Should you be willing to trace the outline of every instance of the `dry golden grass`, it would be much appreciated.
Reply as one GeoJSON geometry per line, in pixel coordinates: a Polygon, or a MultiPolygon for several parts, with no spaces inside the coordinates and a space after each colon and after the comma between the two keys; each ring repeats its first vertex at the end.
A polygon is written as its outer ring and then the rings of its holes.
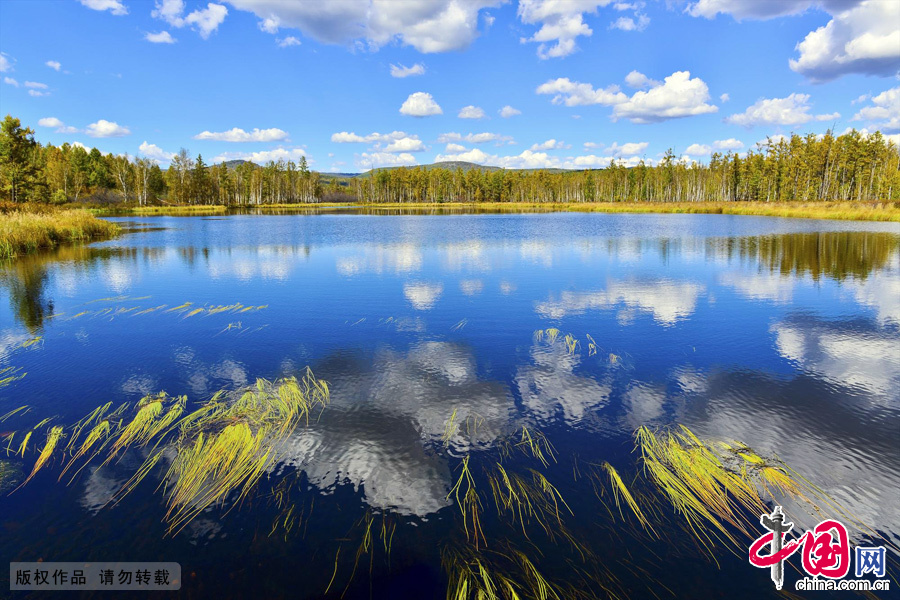
{"type": "Polygon", "coordinates": [[[900,221],[900,206],[895,202],[839,202],[822,201],[818,202],[606,202],[580,203],[521,203],[517,202],[501,203],[401,203],[354,205],[348,206],[362,206],[370,210],[462,210],[498,212],[577,212],[719,214],[750,215],[801,218],[876,221],[900,221]]]}
{"type": "Polygon", "coordinates": [[[0,213],[0,259],[9,258],[47,248],[51,248],[63,243],[82,242],[113,237],[121,231],[118,225],[97,218],[88,211],[80,209],[73,209],[49,213],[37,213],[18,211],[7,213],[0,213]]]}

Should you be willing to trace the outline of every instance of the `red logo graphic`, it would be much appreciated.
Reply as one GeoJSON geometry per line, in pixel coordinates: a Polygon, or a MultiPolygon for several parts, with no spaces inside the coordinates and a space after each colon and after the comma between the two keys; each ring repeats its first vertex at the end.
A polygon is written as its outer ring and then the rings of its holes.
{"type": "Polygon", "coordinates": [[[784,543],[784,535],[793,528],[793,524],[784,522],[784,516],[779,505],[771,515],[763,515],[760,522],[769,532],[756,539],[749,548],[749,560],[752,565],[761,568],[771,567],[773,580],[777,589],[781,589],[783,581],[783,562],[802,547],[802,562],[804,570],[812,577],[820,576],[833,579],[846,577],[850,567],[850,549],[849,538],[845,525],[835,520],[824,520],[797,539],[784,543]],[[770,554],[760,554],[768,545],[770,554]]]}

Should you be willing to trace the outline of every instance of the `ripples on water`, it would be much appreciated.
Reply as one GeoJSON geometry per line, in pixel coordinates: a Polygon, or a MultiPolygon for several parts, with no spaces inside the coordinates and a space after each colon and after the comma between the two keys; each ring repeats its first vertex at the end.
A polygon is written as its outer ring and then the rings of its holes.
{"type": "MultiPolygon", "coordinates": [[[[457,509],[448,495],[466,453],[490,466],[501,443],[525,427],[545,432],[560,456],[546,470],[575,512],[586,541],[596,546],[593,562],[615,573],[622,591],[638,597],[664,584],[678,596],[719,593],[739,578],[748,598],[772,593],[769,579],[737,558],[720,560],[722,571],[678,540],[674,524],[667,544],[641,545],[597,509],[592,490],[577,482],[578,465],[608,461],[635,478],[632,432],[640,426],[686,425],[705,438],[743,441],[763,456],[778,456],[888,538],[900,542],[900,452],[900,229],[895,225],[719,216],[547,215],[411,216],[312,215],[124,219],[133,231],[118,240],[31,256],[0,266],[0,364],[28,374],[0,390],[0,414],[27,403],[33,410],[0,423],[0,430],[27,428],[47,416],[71,424],[102,403],[131,401],[164,389],[202,403],[218,389],[238,389],[255,381],[299,374],[307,365],[331,386],[331,402],[318,419],[299,429],[279,448],[279,462],[263,481],[259,496],[232,510],[210,510],[178,536],[165,537],[164,506],[150,481],[116,507],[104,506],[142,460],[139,452],[111,468],[88,467],[70,488],[45,475],[0,502],[2,560],[178,560],[194,577],[185,583],[198,594],[256,592],[318,596],[331,578],[337,546],[352,558],[368,513],[397,527],[389,563],[365,564],[347,595],[386,597],[443,597],[439,547],[458,536],[457,509]],[[282,487],[292,492],[301,524],[291,533],[268,535],[280,512],[264,499],[282,487]],[[550,327],[579,340],[575,352],[533,334],[550,327]],[[681,548],[678,565],[657,557],[675,547],[681,548]],[[209,306],[242,306],[213,314],[209,306]],[[451,416],[459,431],[446,433],[451,416]]],[[[568,566],[550,556],[547,571],[565,580],[568,566]]],[[[804,529],[817,521],[786,500],[804,529]]],[[[0,464],[21,470],[21,460],[0,464]]]]}

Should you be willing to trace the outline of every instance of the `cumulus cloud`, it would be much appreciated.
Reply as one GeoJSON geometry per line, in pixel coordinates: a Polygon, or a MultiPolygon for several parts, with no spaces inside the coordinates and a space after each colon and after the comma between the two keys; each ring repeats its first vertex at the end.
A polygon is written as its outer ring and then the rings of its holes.
{"type": "Polygon", "coordinates": [[[55,129],[57,133],[76,133],[80,131],[77,128],[65,125],[61,120],[55,117],[46,117],[38,120],[38,126],[51,128],[55,129]]]}
{"type": "Polygon", "coordinates": [[[815,116],[810,114],[809,95],[793,93],[784,98],[761,99],[746,109],[743,113],[733,114],[724,120],[729,123],[749,127],[761,125],[796,125],[806,123],[815,119],[820,120],[828,120],[839,117],[839,114],[823,115],[815,116]]]}
{"type": "Polygon", "coordinates": [[[376,132],[363,136],[350,132],[341,132],[332,134],[331,141],[335,143],[361,143],[374,144],[374,147],[385,152],[417,152],[426,150],[423,142],[419,139],[417,135],[409,135],[402,131],[395,131],[388,134],[383,134],[376,132]]]}
{"type": "Polygon", "coordinates": [[[365,153],[365,152],[356,156],[355,164],[358,168],[365,169],[370,169],[389,166],[409,166],[418,164],[416,158],[411,154],[406,152],[402,153],[378,152],[365,153]]]}
{"type": "Polygon", "coordinates": [[[398,139],[388,144],[384,149],[385,152],[421,152],[426,149],[423,142],[415,136],[411,137],[406,137],[398,139]]]}
{"type": "Polygon", "coordinates": [[[226,152],[214,157],[213,162],[218,163],[230,160],[243,160],[259,164],[264,164],[270,162],[276,162],[280,160],[289,161],[297,161],[306,156],[305,150],[301,148],[288,148],[281,147],[270,150],[251,152],[226,152]]]}
{"type": "Polygon", "coordinates": [[[0,72],[5,72],[12,71],[12,63],[6,54],[0,52],[0,72]]]}
{"type": "Polygon", "coordinates": [[[114,122],[101,119],[96,122],[88,125],[85,131],[89,136],[98,138],[119,137],[125,136],[131,133],[127,127],[121,126],[114,122]]]}
{"type": "Polygon", "coordinates": [[[408,97],[401,107],[399,112],[408,116],[421,117],[444,114],[441,108],[429,93],[423,92],[415,92],[408,97]]]}
{"type": "Polygon", "coordinates": [[[208,3],[206,8],[195,10],[184,16],[185,6],[183,0],[157,0],[155,11],[151,13],[153,17],[161,19],[174,27],[180,28],[189,26],[199,33],[202,38],[206,39],[217,30],[228,14],[228,9],[222,4],[208,3]]]}
{"type": "Polygon", "coordinates": [[[591,36],[593,31],[584,21],[584,13],[595,13],[598,7],[607,6],[613,0],[519,0],[518,15],[522,23],[534,25],[540,24],[540,28],[531,38],[523,38],[523,42],[539,42],[537,53],[541,59],[555,58],[568,56],[578,49],[576,39],[581,36],[591,36]]]}
{"type": "Polygon", "coordinates": [[[743,142],[734,138],[730,138],[725,140],[718,140],[713,142],[713,148],[720,150],[737,150],[744,147],[743,142]]]}
{"type": "Polygon", "coordinates": [[[469,119],[481,119],[486,117],[484,110],[482,108],[472,105],[468,105],[461,109],[458,114],[458,118],[469,119]]]}
{"type": "Polygon", "coordinates": [[[306,35],[321,42],[336,44],[349,44],[358,40],[364,41],[369,48],[376,49],[395,40],[424,53],[444,52],[466,48],[478,35],[478,16],[481,9],[502,4],[502,0],[448,0],[444,2],[435,2],[428,0],[407,0],[403,2],[285,2],[281,0],[227,0],[236,9],[252,12],[261,19],[275,19],[279,26],[299,29],[306,35]]]}
{"type": "Polygon", "coordinates": [[[79,0],[82,5],[93,10],[102,11],[109,10],[114,15],[120,16],[128,14],[128,10],[122,3],[120,0],[79,0]]]}
{"type": "Polygon", "coordinates": [[[649,17],[645,14],[639,13],[632,17],[621,17],[610,23],[610,28],[625,31],[643,31],[649,25],[650,21],[649,17]]]}
{"type": "Polygon", "coordinates": [[[660,85],[660,82],[649,78],[644,74],[633,69],[625,78],[625,83],[630,87],[636,89],[645,89],[660,85]]]}
{"type": "MultiPolygon", "coordinates": [[[[649,142],[632,143],[627,143],[620,145],[616,142],[615,142],[604,151],[608,154],[611,154],[615,156],[633,156],[643,153],[649,145],[649,142]]],[[[584,147],[589,147],[586,143],[584,147]]]]}
{"type": "Polygon", "coordinates": [[[466,147],[459,144],[453,143],[448,143],[445,148],[445,152],[450,153],[461,153],[467,151],[466,147]]]}
{"type": "Polygon", "coordinates": [[[288,133],[278,128],[261,129],[255,128],[249,132],[239,128],[234,128],[230,130],[222,132],[216,132],[204,131],[194,136],[194,139],[201,140],[205,140],[231,142],[271,142],[284,140],[288,138],[288,133]]]}
{"type": "Polygon", "coordinates": [[[727,102],[730,100],[730,96],[728,93],[724,93],[720,95],[720,101],[723,102],[727,102]]]}
{"type": "Polygon", "coordinates": [[[61,70],[61,63],[57,61],[49,60],[45,62],[46,66],[58,72],[61,70]]]}
{"type": "Polygon", "coordinates": [[[464,141],[470,143],[474,143],[478,144],[483,143],[494,142],[498,145],[515,143],[512,137],[490,132],[475,133],[471,133],[464,135],[454,132],[441,134],[438,138],[438,142],[443,143],[460,142],[464,141]]]}
{"type": "Polygon", "coordinates": [[[44,90],[48,89],[48,85],[43,83],[31,81],[25,81],[24,85],[27,88],[40,89],[44,90]]]}
{"type": "Polygon", "coordinates": [[[710,154],[711,150],[711,146],[694,143],[687,147],[684,153],[689,156],[704,156],[710,154]]]}
{"type": "Polygon", "coordinates": [[[591,84],[570,81],[567,77],[549,81],[536,88],[536,93],[553,95],[552,103],[573,106],[598,104],[613,107],[612,121],[625,118],[634,123],[649,123],[716,112],[718,107],[706,103],[710,98],[707,84],[698,77],[691,79],[689,71],[677,71],[659,83],[634,70],[626,77],[626,82],[633,86],[650,87],[646,90],[639,90],[630,97],[621,91],[618,85],[611,85],[604,89],[594,89],[591,84]]]}
{"type": "Polygon", "coordinates": [[[857,121],[861,120],[866,121],[887,132],[893,132],[900,131],[900,87],[896,87],[885,91],[871,98],[872,105],[864,107],[854,115],[853,120],[857,121]]]}
{"type": "Polygon", "coordinates": [[[509,156],[491,155],[477,148],[470,150],[456,153],[436,155],[435,162],[457,161],[470,162],[483,165],[495,166],[510,169],[563,168],[563,163],[559,158],[551,156],[544,152],[536,152],[532,150],[525,150],[520,155],[509,156]]]}
{"type": "Polygon", "coordinates": [[[287,37],[276,40],[277,45],[282,48],[297,46],[301,45],[302,43],[297,37],[291,36],[287,36],[287,37]]]}
{"type": "Polygon", "coordinates": [[[521,111],[509,105],[506,105],[497,112],[503,118],[509,118],[513,116],[520,115],[521,111]]]}
{"type": "Polygon", "coordinates": [[[176,39],[172,37],[168,31],[161,31],[157,33],[146,32],[144,39],[149,42],[154,43],[159,43],[172,44],[176,42],[176,39]]]}
{"type": "Polygon", "coordinates": [[[48,92],[44,92],[37,90],[33,89],[29,89],[28,94],[33,97],[41,97],[50,95],[50,93],[48,92]]]}
{"type": "Polygon", "coordinates": [[[808,34],[797,46],[799,57],[789,61],[791,69],[808,77],[814,81],[826,81],[848,73],[859,73],[871,75],[890,76],[897,74],[900,61],[900,3],[888,0],[866,0],[857,6],[835,13],[834,18],[825,25],[808,34]]]}
{"type": "Polygon", "coordinates": [[[736,19],[765,19],[798,14],[812,8],[819,8],[833,16],[827,24],[809,33],[796,46],[800,56],[789,61],[790,68],[814,81],[827,81],[848,73],[857,73],[882,76],[891,76],[897,74],[900,57],[900,3],[890,0],[700,0],[688,6],[687,12],[693,16],[711,18],[718,14],[730,14],[736,19]]]}
{"type": "Polygon", "coordinates": [[[412,76],[425,75],[425,66],[419,62],[409,67],[399,64],[390,64],[390,73],[393,78],[404,78],[412,76]]]}
{"type": "Polygon", "coordinates": [[[15,87],[19,87],[19,83],[16,79],[9,77],[4,77],[4,83],[15,87]]]}
{"type": "Polygon", "coordinates": [[[150,144],[145,140],[139,147],[138,151],[140,155],[155,161],[158,163],[169,162],[174,158],[175,153],[165,151],[155,144],[150,144]]]}
{"type": "Polygon", "coordinates": [[[535,143],[531,148],[532,151],[536,151],[558,149],[564,149],[572,147],[565,144],[562,140],[550,139],[544,142],[540,143],[535,143]]]}

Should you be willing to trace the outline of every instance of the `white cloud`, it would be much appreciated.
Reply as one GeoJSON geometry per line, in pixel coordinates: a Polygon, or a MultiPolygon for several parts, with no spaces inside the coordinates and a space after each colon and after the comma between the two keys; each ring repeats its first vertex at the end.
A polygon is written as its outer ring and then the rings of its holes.
{"type": "Polygon", "coordinates": [[[503,0],[446,0],[442,2],[427,0],[386,1],[304,2],[287,2],[283,0],[227,0],[236,9],[252,12],[261,19],[276,19],[279,26],[299,29],[306,35],[321,42],[336,44],[349,44],[355,40],[364,40],[370,49],[376,49],[396,40],[423,53],[444,52],[466,48],[478,35],[478,18],[480,9],[500,5],[503,0]]]}
{"type": "Polygon", "coordinates": [[[65,125],[61,120],[55,117],[46,117],[38,120],[38,126],[51,128],[55,129],[57,133],[78,133],[79,131],[77,128],[65,125]]]}
{"type": "MultiPolygon", "coordinates": [[[[816,0],[700,0],[688,6],[685,11],[692,16],[712,19],[718,14],[730,14],[738,21],[745,19],[766,19],[802,13],[814,5],[819,4],[816,0]]],[[[840,5],[842,0],[832,0],[824,4],[840,5]]],[[[843,0],[843,4],[847,4],[847,0],[843,0]]],[[[853,2],[857,0],[849,0],[853,2]]]]}
{"type": "Polygon", "coordinates": [[[362,153],[356,156],[355,164],[358,168],[365,169],[369,169],[388,166],[409,166],[418,164],[416,159],[411,153],[402,153],[398,154],[386,152],[372,152],[370,153],[362,153]]]}
{"type": "Polygon", "coordinates": [[[694,143],[687,147],[684,153],[689,156],[704,156],[710,154],[711,150],[711,146],[694,143]]]}
{"type": "Polygon", "coordinates": [[[44,92],[33,89],[29,89],[28,94],[33,97],[38,97],[47,96],[51,94],[48,92],[44,92]]]}
{"type": "Polygon", "coordinates": [[[536,88],[537,94],[553,94],[552,103],[573,106],[599,104],[613,107],[612,121],[625,117],[634,123],[649,123],[690,116],[716,112],[718,107],[706,103],[710,97],[708,87],[699,77],[691,79],[689,71],[678,71],[665,78],[662,83],[651,80],[639,72],[633,71],[625,78],[629,85],[651,86],[647,91],[638,91],[629,98],[616,84],[603,89],[595,89],[590,84],[570,81],[567,77],[549,81],[536,88]]]}
{"type": "Polygon", "coordinates": [[[486,153],[477,147],[471,150],[447,154],[438,154],[435,158],[435,163],[442,162],[456,161],[469,162],[485,165],[492,165],[496,166],[497,157],[486,153]]]}
{"type": "Polygon", "coordinates": [[[176,42],[176,39],[172,37],[168,31],[161,31],[157,33],[146,32],[144,39],[152,43],[159,43],[172,44],[176,42]]]}
{"type": "Polygon", "coordinates": [[[60,71],[61,67],[61,63],[57,61],[49,60],[45,62],[45,65],[53,69],[58,72],[60,71]]]}
{"type": "Polygon", "coordinates": [[[101,119],[96,122],[88,125],[85,131],[89,136],[101,138],[126,136],[131,133],[128,128],[121,126],[114,122],[101,119]]]}
{"type": "Polygon", "coordinates": [[[550,139],[544,142],[540,143],[535,143],[531,148],[532,151],[548,150],[557,149],[561,149],[570,148],[571,146],[565,144],[562,140],[550,139]]]}
{"type": "Polygon", "coordinates": [[[577,50],[576,39],[581,36],[591,36],[593,31],[584,21],[584,13],[596,13],[597,8],[608,5],[612,0],[520,0],[518,8],[518,16],[523,23],[535,25],[540,23],[541,27],[532,37],[521,40],[540,43],[536,54],[542,59],[568,56],[577,50]],[[551,46],[547,45],[556,42],[551,46]]]}
{"type": "MultiPolygon", "coordinates": [[[[806,123],[819,117],[809,114],[810,107],[808,103],[810,95],[793,93],[784,98],[761,99],[746,109],[744,113],[733,114],[724,120],[729,123],[749,127],[761,125],[796,125],[806,123]]],[[[826,120],[832,119],[835,115],[819,115],[826,120]]]]}
{"type": "Polygon", "coordinates": [[[650,18],[645,14],[641,13],[637,13],[634,18],[628,17],[621,17],[610,23],[610,28],[625,31],[643,31],[650,24],[650,18]]]}
{"type": "Polygon", "coordinates": [[[509,118],[513,116],[520,115],[521,111],[509,105],[506,105],[497,112],[503,118],[509,118]]]}
{"type": "Polygon", "coordinates": [[[423,92],[415,92],[408,97],[401,106],[399,113],[409,116],[420,117],[443,114],[441,107],[435,102],[431,94],[423,92]]]}
{"type": "Polygon", "coordinates": [[[120,0],[79,0],[81,4],[93,10],[102,11],[109,10],[114,15],[120,16],[128,14],[128,10],[122,3],[120,0]]]}
{"type": "Polygon", "coordinates": [[[464,136],[459,133],[452,132],[441,134],[438,138],[438,142],[442,143],[459,142],[463,141],[477,144],[482,143],[495,142],[497,145],[510,144],[514,143],[513,137],[505,136],[500,134],[487,132],[477,133],[476,134],[470,133],[464,136]]]}
{"type": "Polygon", "coordinates": [[[591,154],[589,155],[575,157],[571,162],[572,167],[577,168],[605,168],[615,159],[610,156],[599,156],[591,154]]]}
{"type": "Polygon", "coordinates": [[[426,149],[423,142],[415,136],[411,137],[406,137],[398,139],[390,143],[384,148],[384,152],[420,152],[426,149]]]}
{"type": "Polygon", "coordinates": [[[625,83],[630,87],[636,89],[646,89],[660,85],[660,82],[649,78],[644,74],[633,69],[625,78],[625,83]]]}
{"type": "Polygon", "coordinates": [[[38,125],[44,127],[60,127],[64,125],[62,121],[57,118],[53,117],[49,117],[45,118],[38,119],[38,125]]]}
{"type": "Polygon", "coordinates": [[[848,73],[859,73],[871,75],[890,76],[897,74],[900,61],[900,2],[889,0],[866,0],[856,6],[833,13],[833,19],[824,26],[812,31],[796,46],[800,57],[789,61],[791,69],[808,77],[814,81],[826,81],[848,73]]]}
{"type": "Polygon", "coordinates": [[[727,102],[730,100],[730,96],[728,93],[724,93],[720,95],[720,101],[723,102],[727,102]]]}
{"type": "Polygon", "coordinates": [[[484,110],[479,107],[472,105],[468,105],[461,109],[458,114],[458,118],[469,119],[481,119],[486,117],[484,110]]]}
{"type": "Polygon", "coordinates": [[[26,88],[39,89],[45,90],[48,89],[48,85],[43,83],[35,82],[26,80],[24,84],[26,88]]]}
{"type": "Polygon", "coordinates": [[[891,76],[897,73],[900,56],[900,3],[893,0],[700,0],[688,6],[687,13],[712,19],[717,14],[731,14],[736,20],[749,19],[765,19],[798,14],[812,8],[820,8],[833,17],[827,24],[809,33],[796,47],[800,57],[789,61],[790,68],[814,81],[827,81],[848,73],[891,76]]]}
{"type": "MultiPolygon", "coordinates": [[[[616,142],[615,142],[604,151],[608,154],[611,154],[615,156],[633,156],[643,153],[649,145],[649,142],[631,143],[627,143],[620,145],[616,142]]],[[[589,147],[586,143],[584,147],[589,147]]]]}
{"type": "Polygon", "coordinates": [[[276,42],[279,47],[284,48],[296,46],[300,46],[302,43],[297,37],[293,36],[288,36],[281,39],[277,39],[276,42]]]}
{"type": "Polygon", "coordinates": [[[376,132],[363,136],[350,132],[341,132],[332,134],[331,141],[335,143],[361,143],[374,144],[374,148],[388,153],[395,152],[418,152],[426,150],[424,143],[419,139],[417,135],[409,135],[402,131],[395,131],[388,134],[383,134],[376,132]]]}
{"type": "Polygon", "coordinates": [[[7,55],[3,53],[0,53],[0,72],[7,72],[12,71],[12,64],[7,55]]]}
{"type": "Polygon", "coordinates": [[[222,4],[208,3],[206,9],[197,9],[183,17],[185,6],[183,0],[157,0],[155,11],[151,11],[152,16],[163,20],[173,27],[181,28],[185,26],[191,26],[203,39],[207,39],[214,32],[224,20],[228,13],[227,8],[222,4]]]}
{"type": "Polygon", "coordinates": [[[531,150],[525,150],[521,154],[512,156],[502,156],[488,154],[477,148],[468,151],[446,154],[437,154],[435,162],[459,161],[491,166],[496,166],[508,169],[563,168],[562,161],[543,152],[535,152],[531,150]]]}
{"type": "Polygon", "coordinates": [[[838,119],[842,116],[837,112],[833,112],[835,113],[815,115],[815,121],[833,121],[838,119]]]}
{"type": "Polygon", "coordinates": [[[638,91],[628,100],[613,107],[613,120],[626,117],[633,123],[649,123],[671,119],[717,112],[718,107],[706,103],[710,98],[707,84],[698,77],[691,79],[689,71],[678,71],[665,78],[661,85],[656,85],[645,91],[638,91]]]}
{"type": "Polygon", "coordinates": [[[453,143],[448,143],[445,148],[445,152],[450,153],[461,153],[467,151],[466,147],[459,144],[453,143]]]}
{"type": "Polygon", "coordinates": [[[277,18],[267,17],[259,22],[258,26],[260,30],[274,35],[278,32],[279,28],[279,22],[277,18]]]}
{"type": "Polygon", "coordinates": [[[281,147],[270,150],[251,152],[226,152],[216,156],[213,160],[214,163],[218,163],[231,160],[244,160],[259,164],[264,164],[270,162],[276,162],[280,160],[289,161],[297,161],[306,156],[305,150],[301,148],[288,148],[281,147]]]}
{"type": "Polygon", "coordinates": [[[288,138],[288,133],[278,128],[261,129],[255,128],[249,132],[239,128],[234,128],[230,130],[222,132],[216,132],[204,131],[194,136],[194,139],[201,140],[208,140],[230,142],[271,142],[284,140],[288,138]]]}
{"type": "Polygon", "coordinates": [[[15,87],[19,87],[19,85],[18,81],[13,78],[9,77],[4,77],[4,83],[15,87]]]}
{"type": "Polygon", "coordinates": [[[138,152],[143,156],[159,163],[166,162],[170,162],[174,157],[176,153],[166,152],[158,146],[144,141],[139,147],[138,152]]]}
{"type": "Polygon", "coordinates": [[[900,87],[896,87],[885,91],[871,98],[872,106],[863,107],[853,118],[854,121],[863,120],[874,124],[881,129],[888,132],[896,131],[900,131],[900,87]]]}
{"type": "Polygon", "coordinates": [[[625,102],[628,96],[621,92],[619,86],[611,85],[604,89],[595,90],[591,84],[571,81],[567,78],[559,78],[547,82],[539,86],[536,90],[536,94],[554,94],[552,101],[555,104],[564,104],[568,106],[595,105],[593,104],[610,105],[625,102]]]}
{"type": "Polygon", "coordinates": [[[390,66],[390,73],[393,78],[404,78],[412,76],[425,75],[425,66],[419,62],[409,67],[407,67],[401,64],[396,65],[392,64],[390,66]]]}
{"type": "Polygon", "coordinates": [[[725,140],[718,140],[713,142],[713,148],[720,150],[736,150],[744,147],[743,142],[734,138],[730,138],[725,140]]]}

